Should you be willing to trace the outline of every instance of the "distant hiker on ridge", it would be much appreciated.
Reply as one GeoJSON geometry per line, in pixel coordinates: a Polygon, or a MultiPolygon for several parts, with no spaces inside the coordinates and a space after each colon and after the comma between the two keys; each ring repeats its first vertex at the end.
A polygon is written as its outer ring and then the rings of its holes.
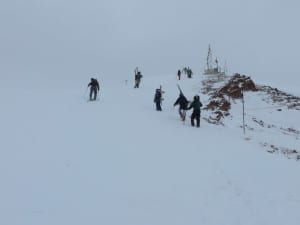
{"type": "Polygon", "coordinates": [[[200,117],[202,104],[200,101],[200,97],[197,95],[195,95],[194,98],[194,100],[187,109],[187,110],[191,110],[189,109],[193,108],[193,111],[191,117],[191,125],[194,126],[194,120],[196,120],[197,126],[198,127],[200,127],[200,117]]]}
{"type": "Polygon", "coordinates": [[[192,78],[192,74],[193,74],[192,70],[188,67],[187,73],[187,77],[190,78],[192,78]]]}
{"type": "Polygon", "coordinates": [[[183,71],[187,76],[187,78],[192,78],[193,73],[190,67],[185,67],[184,66],[183,71]]]}
{"type": "Polygon", "coordinates": [[[91,78],[91,80],[89,84],[88,83],[88,87],[90,87],[90,96],[89,94],[90,101],[96,100],[98,91],[100,90],[100,87],[98,82],[97,79],[93,78],[91,78]]]}
{"type": "Polygon", "coordinates": [[[180,117],[182,121],[185,121],[186,115],[186,110],[189,102],[183,94],[181,91],[180,94],[176,101],[173,105],[174,107],[179,104],[179,108],[178,110],[180,117]]]}
{"type": "Polygon", "coordinates": [[[138,66],[135,70],[135,83],[134,88],[139,88],[139,87],[141,80],[141,79],[143,76],[139,70],[138,71],[138,66]]]}
{"type": "Polygon", "coordinates": [[[179,81],[181,78],[181,70],[178,70],[177,75],[179,81]]]}

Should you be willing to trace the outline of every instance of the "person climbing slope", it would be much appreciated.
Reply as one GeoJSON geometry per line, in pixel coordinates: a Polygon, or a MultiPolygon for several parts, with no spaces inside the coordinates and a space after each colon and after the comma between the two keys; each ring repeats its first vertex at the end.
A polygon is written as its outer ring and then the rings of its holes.
{"type": "Polygon", "coordinates": [[[197,126],[198,127],[200,127],[200,121],[201,109],[200,109],[202,106],[202,102],[201,104],[200,98],[197,94],[196,96],[195,94],[193,102],[190,105],[187,109],[188,110],[192,109],[193,107],[193,111],[191,117],[191,124],[192,126],[196,125],[194,124],[194,120],[196,120],[197,126]]]}
{"type": "Polygon", "coordinates": [[[88,87],[90,87],[90,93],[89,97],[90,101],[94,101],[93,100],[95,101],[97,97],[97,93],[99,92],[100,88],[99,84],[97,80],[98,79],[92,78],[91,79],[91,80],[89,84],[88,83],[88,87]]]}

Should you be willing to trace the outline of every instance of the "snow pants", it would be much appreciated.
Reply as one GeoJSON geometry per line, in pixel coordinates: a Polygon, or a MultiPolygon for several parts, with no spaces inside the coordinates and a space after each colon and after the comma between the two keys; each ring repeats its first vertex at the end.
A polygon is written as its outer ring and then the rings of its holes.
{"type": "Polygon", "coordinates": [[[97,96],[97,87],[91,87],[90,90],[90,101],[95,100],[96,100],[97,96]]]}
{"type": "Polygon", "coordinates": [[[194,126],[195,124],[194,125],[194,120],[196,120],[197,126],[198,127],[200,127],[200,110],[194,110],[191,116],[191,125],[194,126]]]}
{"type": "Polygon", "coordinates": [[[161,105],[161,101],[157,101],[155,102],[156,106],[156,110],[158,111],[162,111],[161,105]]]}

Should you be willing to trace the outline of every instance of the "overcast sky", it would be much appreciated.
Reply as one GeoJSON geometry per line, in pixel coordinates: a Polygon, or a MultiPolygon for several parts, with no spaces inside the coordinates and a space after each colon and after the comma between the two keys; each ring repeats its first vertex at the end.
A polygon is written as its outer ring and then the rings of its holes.
{"type": "Polygon", "coordinates": [[[178,69],[188,65],[197,73],[201,73],[204,68],[208,45],[212,46],[214,55],[218,57],[222,66],[226,60],[230,72],[240,72],[252,76],[257,76],[277,72],[287,77],[298,77],[300,70],[298,63],[300,52],[299,40],[300,0],[253,0],[249,1],[235,0],[86,0],[0,0],[0,69],[1,75],[22,76],[29,74],[45,75],[54,77],[63,74],[73,76],[96,74],[124,78],[132,74],[135,66],[139,66],[143,73],[147,75],[158,74],[175,74],[178,69]]]}

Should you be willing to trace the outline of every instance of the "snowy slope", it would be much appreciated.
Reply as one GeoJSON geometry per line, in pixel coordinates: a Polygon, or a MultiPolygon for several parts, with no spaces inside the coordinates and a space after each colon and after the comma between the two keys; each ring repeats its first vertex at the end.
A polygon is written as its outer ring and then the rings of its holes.
{"type": "MultiPolygon", "coordinates": [[[[249,110],[246,116],[250,128],[254,126],[253,117],[257,117],[277,126],[278,132],[269,133],[267,128],[248,129],[245,137],[242,132],[241,103],[237,100],[231,111],[231,116],[225,119],[225,126],[216,126],[201,119],[201,128],[192,128],[188,120],[184,125],[179,119],[176,108],[172,106],[178,95],[176,84],[180,84],[186,96],[190,99],[196,94],[200,94],[203,103],[207,105],[207,97],[200,93],[202,77],[196,77],[178,82],[175,75],[151,76],[145,75],[140,89],[133,89],[133,81],[106,79],[100,80],[101,89],[100,100],[95,102],[87,102],[87,93],[83,96],[89,77],[78,80],[51,80],[43,83],[24,81],[10,85],[9,81],[1,82],[0,94],[1,110],[0,125],[1,148],[0,167],[0,224],[19,225],[37,225],[44,224],[67,225],[125,224],[132,225],[148,224],[177,225],[195,224],[217,225],[221,224],[266,225],[298,225],[300,221],[299,209],[300,203],[299,161],[285,157],[281,154],[269,154],[260,143],[265,142],[299,149],[299,136],[283,135],[279,128],[293,126],[299,129],[299,111],[250,111],[250,108],[266,107],[258,93],[246,93],[246,106],[249,110]],[[165,92],[162,112],[156,112],[153,103],[154,90],[161,84],[165,92]]],[[[209,112],[203,110],[202,117],[208,116],[209,112]]]]}

